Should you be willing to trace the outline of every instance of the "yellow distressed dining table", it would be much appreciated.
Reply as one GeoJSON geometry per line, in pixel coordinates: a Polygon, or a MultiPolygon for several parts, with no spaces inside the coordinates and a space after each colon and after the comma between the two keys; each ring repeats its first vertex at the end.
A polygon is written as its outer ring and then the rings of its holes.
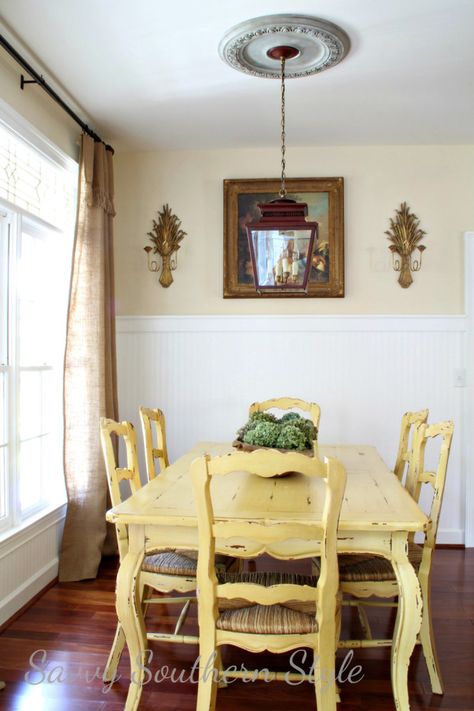
{"type": "MultiPolygon", "coordinates": [[[[427,530],[428,519],[383,461],[374,447],[363,445],[320,446],[318,455],[336,457],[346,467],[347,483],[339,524],[338,551],[342,553],[367,552],[379,554],[389,559],[393,565],[399,588],[399,602],[391,655],[391,674],[394,700],[397,711],[410,711],[407,679],[409,662],[421,624],[422,601],[417,577],[407,557],[407,537],[410,532],[427,530]]],[[[197,520],[189,469],[193,459],[202,454],[219,455],[232,450],[232,444],[204,442],[197,445],[123,503],[107,512],[107,521],[128,525],[129,551],[121,563],[117,578],[117,614],[124,631],[130,655],[131,678],[125,711],[137,710],[142,689],[147,641],[138,591],[140,570],[145,551],[161,547],[198,549],[197,520]]],[[[305,523],[321,520],[324,500],[323,481],[297,475],[265,479],[242,472],[235,473],[214,482],[213,496],[216,519],[239,518],[247,520],[264,520],[277,524],[294,521],[305,523]]],[[[286,541],[276,546],[272,554],[281,559],[305,558],[314,553],[314,542],[300,541],[290,544],[286,541]]],[[[221,541],[218,553],[233,554],[229,542],[221,541]]]]}

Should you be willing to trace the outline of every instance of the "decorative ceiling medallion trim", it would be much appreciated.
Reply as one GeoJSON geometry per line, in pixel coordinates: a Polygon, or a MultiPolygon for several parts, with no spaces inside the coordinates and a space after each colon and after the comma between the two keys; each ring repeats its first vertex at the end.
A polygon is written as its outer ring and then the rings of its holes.
{"type": "Polygon", "coordinates": [[[285,70],[286,78],[305,77],[325,70],[340,62],[349,51],[350,43],[348,35],[340,28],[334,24],[318,18],[289,14],[278,14],[254,18],[232,27],[224,36],[219,45],[219,53],[222,59],[235,69],[254,76],[269,78],[280,78],[280,63],[268,56],[267,51],[277,45],[289,45],[299,50],[299,55],[294,59],[288,60],[285,70]]]}

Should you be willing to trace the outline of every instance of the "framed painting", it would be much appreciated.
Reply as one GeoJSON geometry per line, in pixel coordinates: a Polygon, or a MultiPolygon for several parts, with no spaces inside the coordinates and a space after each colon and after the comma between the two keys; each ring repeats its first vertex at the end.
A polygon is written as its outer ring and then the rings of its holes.
{"type": "Polygon", "coordinates": [[[295,298],[344,297],[344,182],[342,177],[334,178],[302,178],[286,179],[287,197],[308,204],[308,220],[318,222],[318,237],[314,244],[310,275],[306,293],[286,293],[282,290],[269,293],[257,293],[254,284],[252,265],[246,230],[246,224],[260,218],[258,204],[277,199],[280,187],[280,179],[224,179],[224,298],[295,298]]]}

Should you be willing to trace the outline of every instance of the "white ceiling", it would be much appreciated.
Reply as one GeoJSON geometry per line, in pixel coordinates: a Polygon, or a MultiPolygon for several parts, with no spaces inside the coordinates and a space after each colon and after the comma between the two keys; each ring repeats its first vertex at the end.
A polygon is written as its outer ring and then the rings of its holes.
{"type": "Polygon", "coordinates": [[[319,75],[287,82],[287,145],[474,143],[474,0],[318,0],[160,0],[1,0],[2,19],[44,66],[45,78],[59,82],[88,114],[92,127],[119,149],[202,148],[273,146],[279,143],[279,82],[245,75],[230,68],[218,57],[217,46],[223,34],[233,25],[255,16],[292,12],[320,17],[340,25],[351,36],[351,51],[341,64],[319,75]]]}

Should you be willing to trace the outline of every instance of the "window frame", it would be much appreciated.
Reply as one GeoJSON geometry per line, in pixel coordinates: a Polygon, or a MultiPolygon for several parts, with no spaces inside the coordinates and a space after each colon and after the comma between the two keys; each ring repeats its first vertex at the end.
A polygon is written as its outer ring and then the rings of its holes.
{"type": "MultiPolygon", "coordinates": [[[[7,307],[7,338],[4,342],[0,369],[4,377],[6,408],[5,419],[6,427],[4,448],[6,461],[5,478],[0,483],[4,493],[5,513],[0,519],[0,535],[17,528],[33,517],[42,512],[61,505],[66,502],[66,495],[61,457],[59,452],[55,452],[52,478],[48,483],[42,479],[40,483],[40,498],[31,506],[24,507],[21,499],[20,466],[20,445],[29,439],[21,436],[20,420],[21,374],[29,372],[51,372],[56,375],[55,384],[60,388],[58,367],[63,355],[58,353],[58,358],[41,364],[32,362],[25,363],[21,361],[20,344],[20,319],[18,277],[23,235],[27,233],[36,232],[35,238],[40,239],[47,238],[48,232],[55,229],[30,216],[21,215],[10,209],[6,210],[0,198],[0,220],[3,239],[7,231],[8,247],[8,263],[2,266],[3,277],[7,276],[7,307]]],[[[58,418],[54,420],[55,431],[59,437],[63,438],[63,414],[59,410],[58,418]]],[[[31,439],[36,439],[45,435],[39,431],[31,439]]]]}
{"type": "MultiPolygon", "coordinates": [[[[74,238],[75,209],[68,222],[60,227],[51,224],[0,196],[0,239],[6,238],[8,259],[5,265],[5,252],[0,248],[0,300],[7,298],[6,318],[4,318],[4,307],[0,309],[0,372],[5,390],[6,409],[4,426],[5,436],[0,431],[0,456],[6,456],[6,469],[4,478],[0,470],[0,497],[4,496],[5,516],[0,506],[0,541],[7,539],[32,523],[64,505],[67,499],[64,478],[62,448],[64,429],[63,412],[58,409],[58,417],[54,419],[54,432],[60,439],[54,455],[54,477],[46,483],[41,481],[40,498],[31,508],[21,509],[20,492],[19,450],[20,446],[20,373],[28,371],[52,371],[60,375],[64,354],[58,351],[58,357],[49,358],[47,364],[20,364],[19,333],[19,314],[18,271],[23,227],[25,233],[41,238],[47,236],[46,232],[56,232],[67,240],[65,269],[71,268],[74,238]]],[[[59,149],[0,99],[0,124],[60,169],[69,172],[76,189],[73,199],[74,207],[77,200],[78,164],[59,149]]],[[[64,297],[64,311],[66,315],[69,292],[66,286],[64,297]]],[[[56,379],[56,397],[63,388],[63,383],[56,379]]],[[[66,324],[64,320],[64,345],[65,349],[66,324]]]]}

